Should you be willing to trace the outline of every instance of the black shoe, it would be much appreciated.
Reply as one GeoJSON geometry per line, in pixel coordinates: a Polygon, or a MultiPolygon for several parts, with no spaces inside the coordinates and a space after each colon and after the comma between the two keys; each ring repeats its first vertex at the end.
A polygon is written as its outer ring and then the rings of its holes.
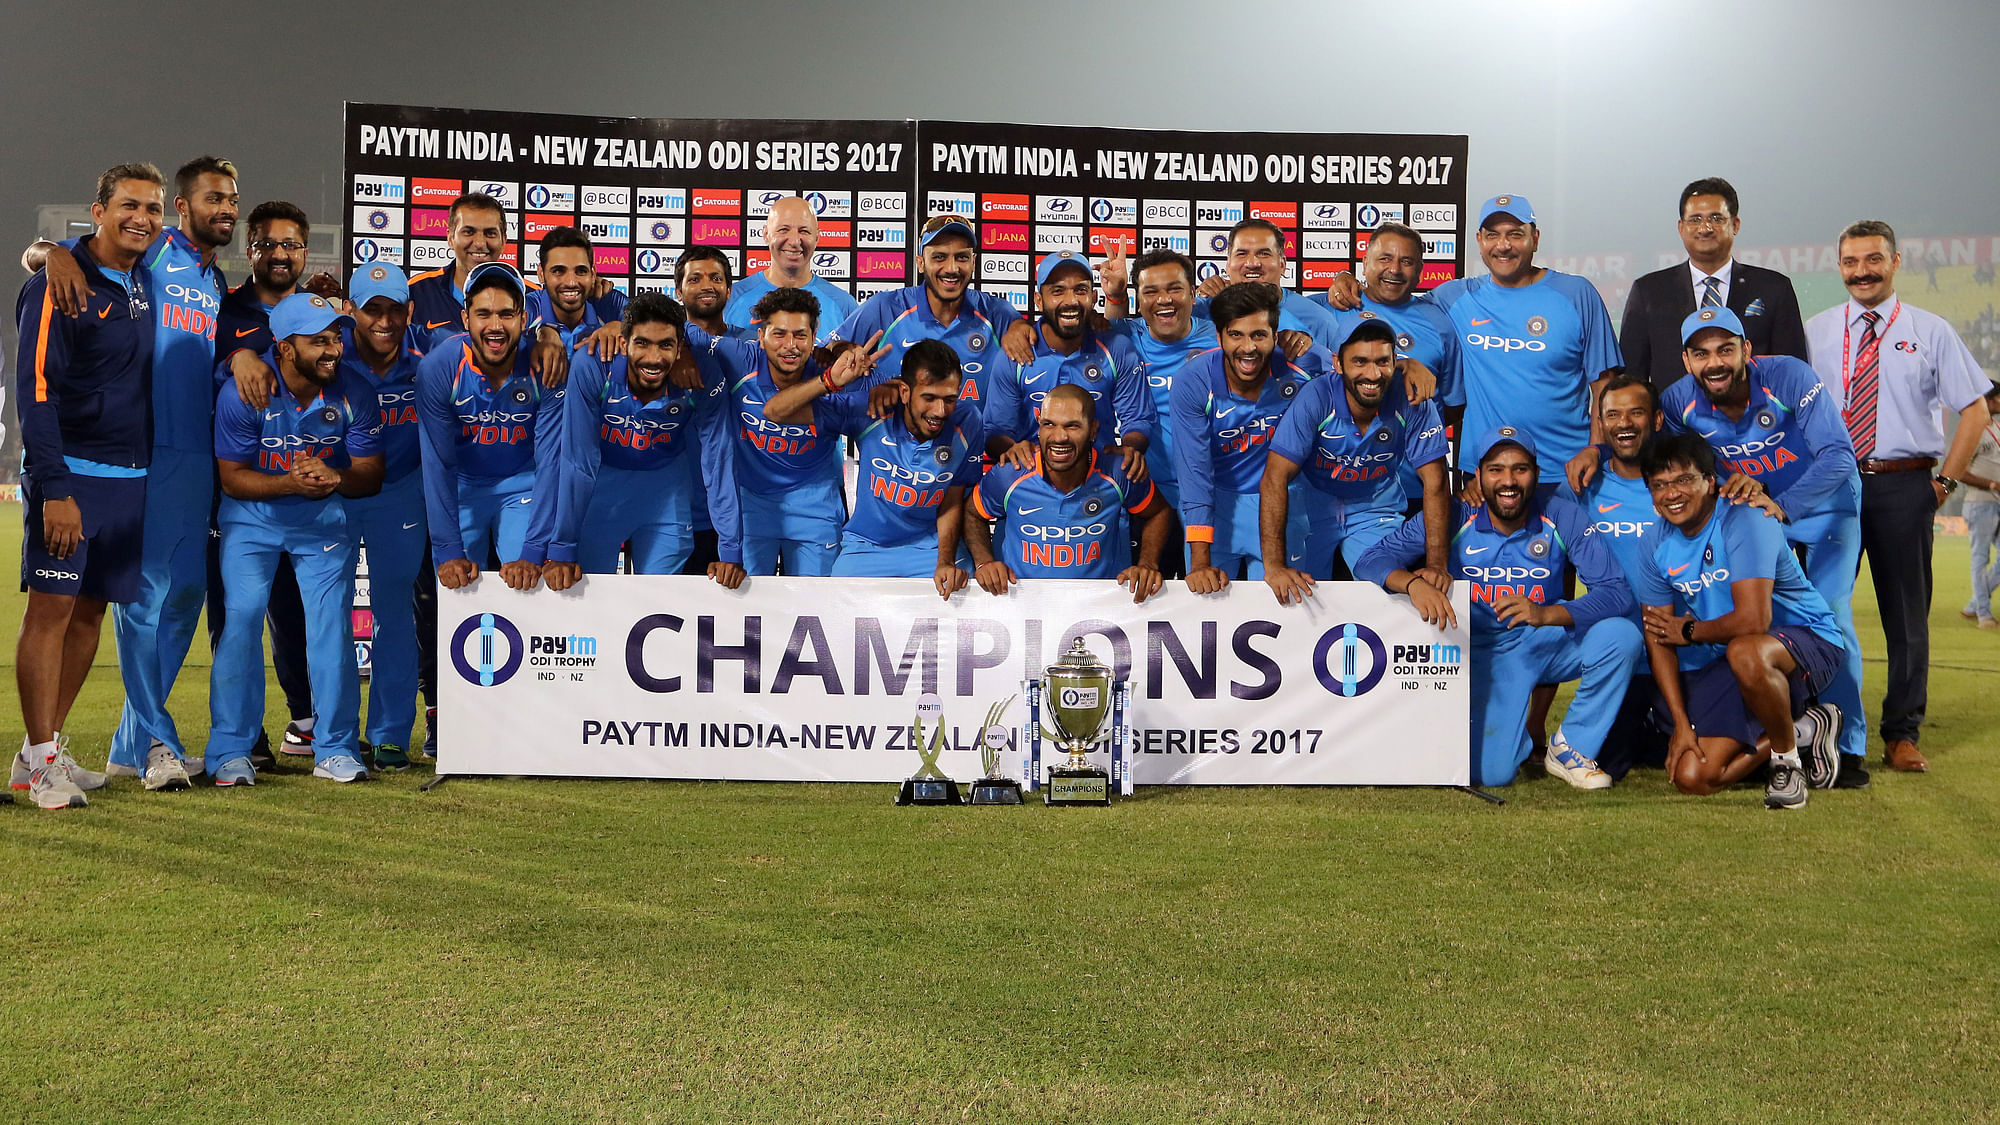
{"type": "Polygon", "coordinates": [[[254,770],[261,772],[276,769],[277,762],[271,750],[267,732],[260,730],[258,738],[250,753],[250,761],[254,770]]]}
{"type": "Polygon", "coordinates": [[[1852,789],[1856,790],[1869,789],[1871,782],[1870,776],[1865,764],[1866,758],[1862,755],[1843,754],[1839,755],[1839,771],[1832,785],[1832,789],[1852,789]]]}

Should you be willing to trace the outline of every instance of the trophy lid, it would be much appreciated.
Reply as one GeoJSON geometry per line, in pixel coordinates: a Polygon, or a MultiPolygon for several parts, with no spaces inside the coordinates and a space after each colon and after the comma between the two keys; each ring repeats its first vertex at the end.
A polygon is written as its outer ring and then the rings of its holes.
{"type": "Polygon", "coordinates": [[[1080,635],[1073,640],[1070,647],[1056,663],[1049,668],[1050,674],[1066,673],[1081,674],[1109,672],[1108,666],[1099,661],[1080,635]]]}

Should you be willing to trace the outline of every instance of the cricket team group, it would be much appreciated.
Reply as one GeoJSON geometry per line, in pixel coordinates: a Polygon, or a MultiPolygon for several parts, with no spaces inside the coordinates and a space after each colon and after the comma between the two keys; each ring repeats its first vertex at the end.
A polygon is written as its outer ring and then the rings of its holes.
{"type": "Polygon", "coordinates": [[[1677,221],[1689,260],[1635,284],[1621,333],[1589,281],[1535,264],[1541,225],[1526,197],[1500,194],[1477,207],[1475,239],[1487,273],[1419,292],[1424,238],[1393,222],[1370,232],[1357,270],[1312,297],[1284,289],[1285,232],[1253,217],[1230,230],[1225,269],[1211,278],[1174,250],[1041,257],[1029,314],[977,288],[979,236],[963,217],[933,216],[917,235],[917,284],[860,302],[811,270],[819,230],[805,198],[778,200],[762,228],[770,266],[738,280],[723,250],[691,247],[677,259],[672,293],[625,294],[595,272],[588,236],[558,227],[540,241],[533,281],[513,267],[502,204],[472,192],[450,206],[451,266],[415,275],[372,261],[345,279],[303,276],[311,223],[292,203],[260,203],[243,220],[251,276],[232,290],[214,264],[240,222],[236,167],[202,156],[168,177],[143,162],[109,168],[96,184],[92,234],[28,249],[13,383],[24,444],[23,618],[16,665],[25,735],[11,781],[43,809],[79,808],[114,775],[152,791],[252,784],[285,753],[312,758],[312,776],[344,783],[412,765],[420,695],[435,745],[435,589],[486,581],[561,592],[606,572],[690,573],[733,588],[762,575],[926,578],[942,598],[977,598],[1046,577],[1115,581],[1142,602],[1172,579],[1203,595],[1257,580],[1291,613],[1325,580],[1376,582],[1434,624],[1456,626],[1452,586],[1470,590],[1472,781],[1507,786],[1531,760],[1577,788],[1602,789],[1644,764],[1693,795],[1762,782],[1767,808],[1800,809],[1812,788],[1866,786],[1869,743],[1851,598],[1862,551],[1869,552],[1891,657],[1880,731],[1888,766],[1920,771],[1932,512],[1951,488],[2000,489],[1972,468],[1972,448],[2000,397],[1945,321],[1896,297],[1897,239],[1886,223],[1858,221],[1840,234],[1839,267],[1851,299],[1803,323],[1786,278],[1732,261],[1739,200],[1725,180],[1697,180],[1680,193],[1677,221]],[[109,605],[126,698],[103,773],[78,764],[62,731],[93,661],[109,605]],[[205,603],[213,652],[206,745],[192,746],[168,709],[205,603]],[[364,727],[350,616],[363,548],[376,629],[364,727]],[[265,729],[265,628],[292,720],[275,748],[265,729]],[[1556,685],[1578,687],[1557,730],[1545,730],[1556,685]]]}

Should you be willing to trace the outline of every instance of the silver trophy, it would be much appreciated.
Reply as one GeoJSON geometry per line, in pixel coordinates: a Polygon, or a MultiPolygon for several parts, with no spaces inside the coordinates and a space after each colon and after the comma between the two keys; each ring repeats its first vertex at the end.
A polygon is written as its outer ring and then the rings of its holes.
{"type": "Polygon", "coordinates": [[[1009,731],[1000,721],[1016,697],[1011,697],[1006,701],[990,707],[978,738],[984,775],[972,783],[969,802],[974,805],[1018,805],[1023,803],[1020,781],[1003,775],[999,769],[999,760],[1009,741],[1009,731]]]}

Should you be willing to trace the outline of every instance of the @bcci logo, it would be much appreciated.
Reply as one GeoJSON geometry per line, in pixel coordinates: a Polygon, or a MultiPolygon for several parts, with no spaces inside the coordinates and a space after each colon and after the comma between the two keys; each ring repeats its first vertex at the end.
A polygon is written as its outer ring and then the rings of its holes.
{"type": "Polygon", "coordinates": [[[1331,694],[1350,698],[1365,694],[1379,684],[1390,666],[1387,651],[1378,634],[1364,624],[1350,622],[1334,626],[1321,637],[1314,649],[1313,669],[1321,685],[1331,694]]]}
{"type": "Polygon", "coordinates": [[[526,652],[520,631],[508,620],[495,614],[486,613],[465,619],[454,632],[449,653],[454,667],[465,680],[479,686],[498,686],[508,681],[519,671],[526,652]]]}

